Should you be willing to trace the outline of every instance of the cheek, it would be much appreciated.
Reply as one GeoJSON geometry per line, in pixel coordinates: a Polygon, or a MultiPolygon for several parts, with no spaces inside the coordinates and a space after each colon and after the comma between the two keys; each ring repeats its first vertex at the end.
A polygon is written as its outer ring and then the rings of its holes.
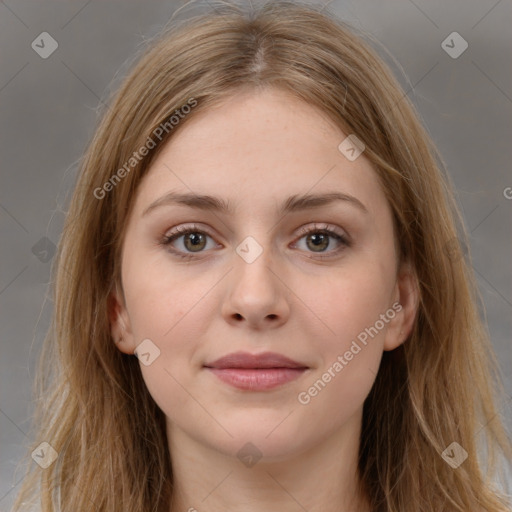
{"type": "Polygon", "coordinates": [[[308,290],[308,305],[315,315],[310,315],[311,322],[304,326],[315,350],[319,354],[321,363],[301,390],[302,394],[297,397],[298,403],[314,410],[316,415],[334,414],[340,420],[361,406],[372,386],[376,376],[382,355],[384,338],[389,323],[395,315],[389,304],[393,289],[394,278],[391,270],[392,266],[377,258],[363,258],[356,264],[323,282],[310,283],[308,290]],[[313,323],[318,330],[315,337],[313,323]]]}
{"type": "MultiPolygon", "coordinates": [[[[302,288],[298,288],[297,295],[302,297],[310,313],[311,322],[315,317],[317,326],[321,329],[322,337],[327,344],[338,350],[354,339],[368,328],[372,327],[388,309],[391,305],[390,300],[393,291],[394,277],[387,265],[377,259],[366,258],[356,264],[333,273],[321,279],[303,281],[302,288]]],[[[385,332],[386,323],[383,328],[379,323],[379,331],[385,332]]]]}
{"type": "Polygon", "coordinates": [[[128,309],[129,319],[135,345],[139,345],[144,340],[150,340],[151,363],[147,367],[141,357],[141,371],[148,390],[159,406],[167,412],[185,407],[190,398],[185,391],[192,376],[193,370],[191,366],[197,346],[205,335],[204,322],[210,315],[211,305],[205,296],[205,292],[214,285],[209,276],[202,279],[184,279],[184,273],[175,272],[171,275],[159,261],[144,263],[144,269],[140,270],[133,260],[127,259],[123,281],[128,309]]]}
{"type": "MultiPolygon", "coordinates": [[[[184,324],[189,328],[196,324],[190,322],[190,318],[197,317],[199,310],[204,314],[204,307],[208,302],[206,292],[215,285],[215,280],[211,273],[205,272],[203,276],[191,278],[190,270],[184,271],[177,268],[172,268],[166,255],[158,252],[153,255],[149,253],[139,256],[135,253],[126,259],[123,276],[123,281],[125,285],[126,299],[129,306],[130,325],[136,339],[151,338],[160,346],[164,347],[170,343],[175,346],[186,342],[176,333],[183,330],[184,324]],[[143,265],[137,265],[137,261],[142,261],[143,265]]],[[[190,332],[190,337],[194,337],[194,333],[190,332]]]]}
{"type": "Polygon", "coordinates": [[[199,345],[205,336],[204,322],[209,318],[211,307],[205,295],[205,283],[200,280],[189,280],[183,283],[175,276],[171,280],[158,273],[146,273],[141,280],[132,280],[131,285],[130,320],[136,343],[149,338],[155,346],[158,355],[150,365],[144,365],[141,359],[141,372],[149,392],[155,401],[168,417],[174,417],[177,411],[187,411],[186,415],[191,422],[205,422],[200,409],[191,406],[190,384],[195,376],[194,357],[199,345]]]}
{"type": "Polygon", "coordinates": [[[323,436],[328,436],[336,431],[345,424],[361,410],[375,380],[376,374],[370,367],[369,359],[380,360],[380,353],[361,352],[350,362],[346,366],[340,362],[338,367],[334,364],[330,364],[304,387],[297,395],[295,403],[298,416],[301,420],[301,429],[308,431],[320,430],[323,436]]]}

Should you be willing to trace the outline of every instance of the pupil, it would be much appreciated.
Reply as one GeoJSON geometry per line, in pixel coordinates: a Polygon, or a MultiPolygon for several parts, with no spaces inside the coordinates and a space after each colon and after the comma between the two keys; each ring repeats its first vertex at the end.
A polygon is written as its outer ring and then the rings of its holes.
{"type": "Polygon", "coordinates": [[[311,242],[312,240],[314,246],[318,248],[319,247],[325,249],[328,242],[327,238],[325,234],[313,234],[315,235],[311,235],[311,242]]]}
{"type": "Polygon", "coordinates": [[[187,239],[192,246],[197,248],[199,246],[203,240],[202,239],[202,235],[197,233],[190,233],[192,234],[188,234],[187,239]]]}

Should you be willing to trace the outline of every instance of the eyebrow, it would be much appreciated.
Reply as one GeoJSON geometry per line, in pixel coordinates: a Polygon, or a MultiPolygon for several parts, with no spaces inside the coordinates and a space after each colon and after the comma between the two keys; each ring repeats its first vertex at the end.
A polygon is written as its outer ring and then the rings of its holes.
{"type": "MultiPolygon", "coordinates": [[[[229,202],[215,196],[190,193],[185,193],[169,192],[152,203],[143,211],[142,216],[146,215],[157,208],[162,206],[177,205],[182,205],[206,211],[212,211],[227,214],[233,214],[233,209],[229,202]]],[[[332,193],[294,195],[290,196],[282,205],[279,212],[282,215],[289,213],[322,207],[340,201],[345,202],[360,209],[363,213],[368,213],[368,210],[360,200],[349,194],[338,192],[330,192],[332,193]]]]}

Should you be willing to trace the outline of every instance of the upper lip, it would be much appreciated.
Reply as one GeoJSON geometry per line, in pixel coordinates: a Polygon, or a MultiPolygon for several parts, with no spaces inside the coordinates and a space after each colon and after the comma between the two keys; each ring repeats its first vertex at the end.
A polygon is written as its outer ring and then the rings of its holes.
{"type": "Polygon", "coordinates": [[[233,368],[252,369],[277,368],[307,368],[307,366],[280,354],[271,352],[267,352],[259,354],[252,354],[245,352],[235,352],[222,357],[210,363],[205,364],[205,367],[221,369],[233,368]]]}

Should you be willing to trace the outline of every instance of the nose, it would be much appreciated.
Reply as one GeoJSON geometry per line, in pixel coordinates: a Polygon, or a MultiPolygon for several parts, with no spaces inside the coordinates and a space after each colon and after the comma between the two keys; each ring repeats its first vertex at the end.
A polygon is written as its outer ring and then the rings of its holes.
{"type": "Polygon", "coordinates": [[[234,269],[228,274],[228,290],[222,309],[223,317],[228,323],[239,326],[244,324],[253,329],[260,330],[278,327],[287,321],[290,311],[288,299],[290,292],[285,283],[285,279],[277,264],[273,261],[271,251],[266,249],[253,261],[247,260],[235,253],[234,258],[234,269]]]}

